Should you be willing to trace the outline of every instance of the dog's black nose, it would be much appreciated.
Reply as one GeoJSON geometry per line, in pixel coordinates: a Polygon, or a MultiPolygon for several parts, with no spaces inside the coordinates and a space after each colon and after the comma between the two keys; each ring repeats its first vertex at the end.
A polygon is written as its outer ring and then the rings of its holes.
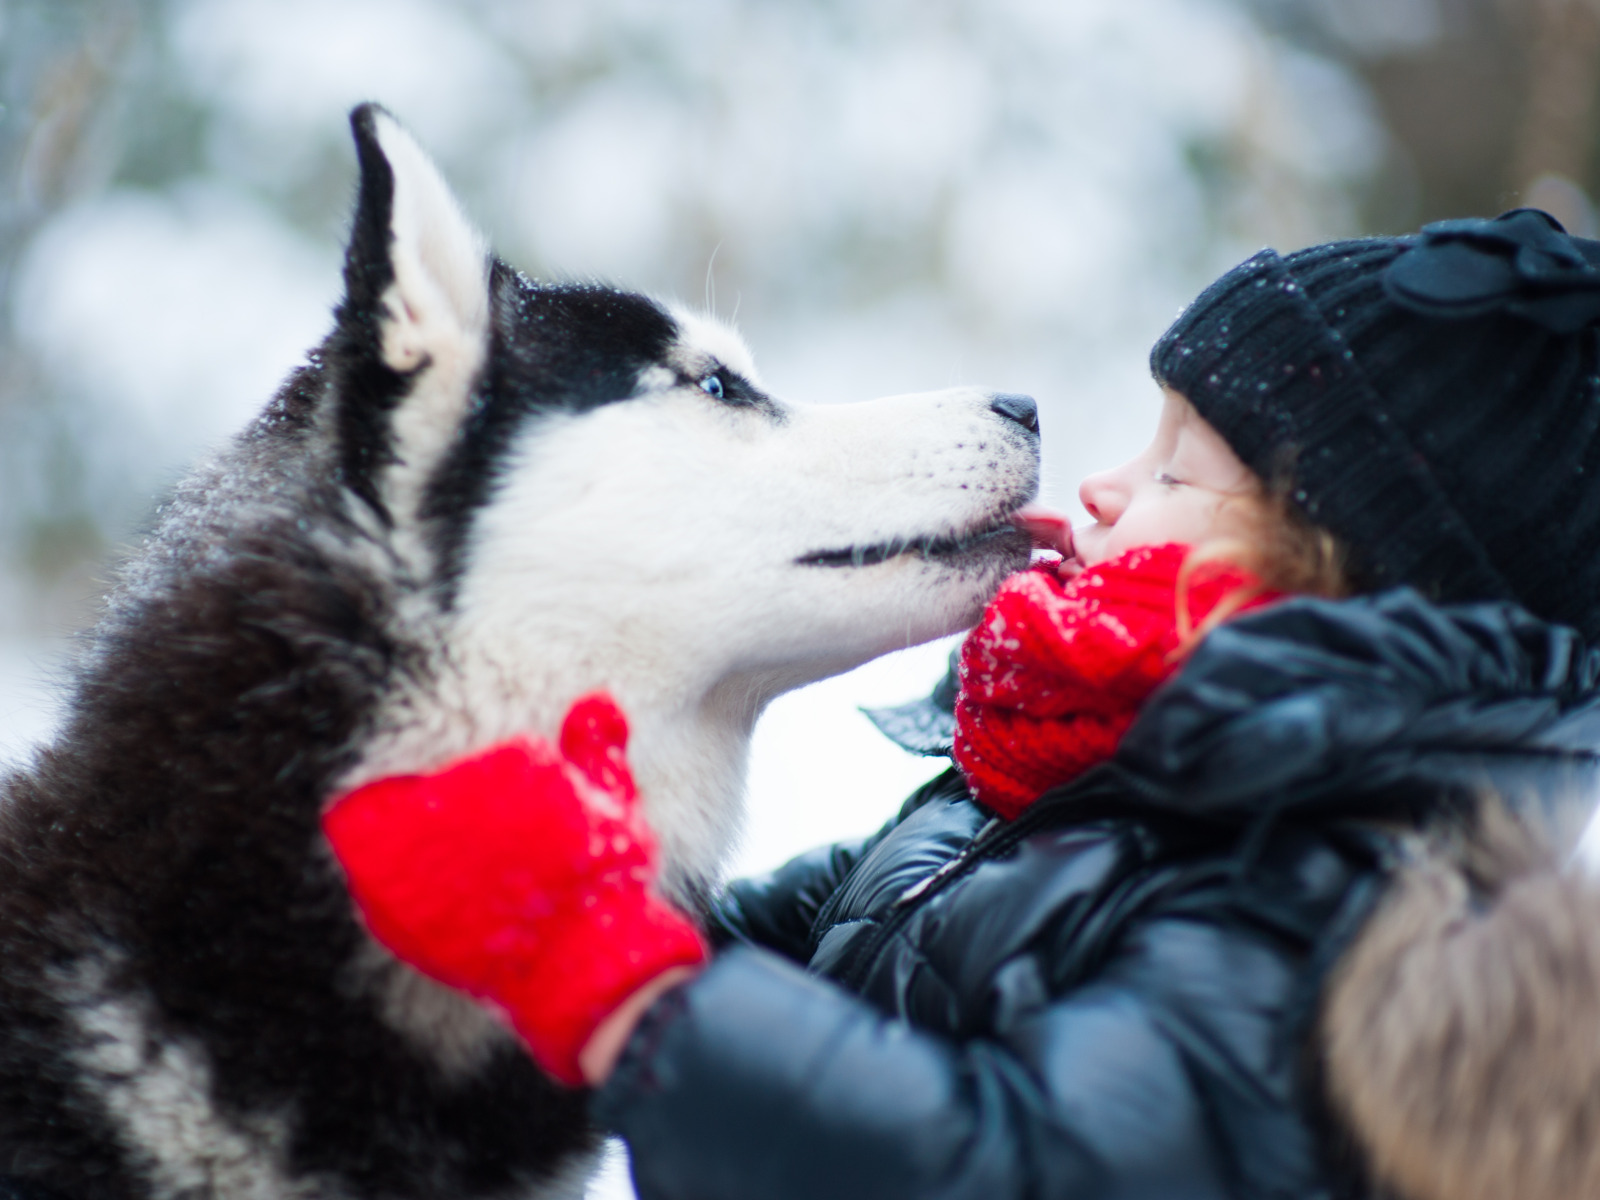
{"type": "Polygon", "coordinates": [[[1035,434],[1039,432],[1037,405],[1031,396],[1015,393],[996,393],[991,397],[990,407],[993,412],[1035,434]]]}

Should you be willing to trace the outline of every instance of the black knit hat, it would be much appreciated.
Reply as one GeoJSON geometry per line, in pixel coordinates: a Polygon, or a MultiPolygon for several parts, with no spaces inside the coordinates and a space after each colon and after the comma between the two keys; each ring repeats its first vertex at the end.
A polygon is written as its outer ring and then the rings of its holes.
{"type": "Polygon", "coordinates": [[[1156,379],[1184,395],[1259,476],[1288,483],[1303,512],[1350,548],[1358,584],[1366,589],[1407,583],[1440,600],[1513,599],[1536,614],[1600,638],[1600,332],[1600,242],[1568,237],[1552,217],[1524,208],[1490,221],[1453,221],[1427,227],[1420,236],[1340,241],[1282,256],[1266,250],[1221,277],[1184,312],[1151,351],[1156,379]]]}

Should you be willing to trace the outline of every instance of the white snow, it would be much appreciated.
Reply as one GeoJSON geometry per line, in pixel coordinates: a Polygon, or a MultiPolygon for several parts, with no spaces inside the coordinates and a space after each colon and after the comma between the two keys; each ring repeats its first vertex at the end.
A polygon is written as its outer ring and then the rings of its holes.
{"type": "Polygon", "coordinates": [[[448,147],[510,117],[518,109],[520,82],[515,65],[490,36],[454,5],[427,0],[188,0],[178,5],[170,36],[200,95],[259,137],[311,146],[332,127],[342,133],[344,112],[362,101],[377,100],[402,113],[420,136],[448,147]]]}
{"type": "Polygon", "coordinates": [[[953,640],[949,639],[884,657],[854,671],[776,699],[759,724],[753,745],[749,788],[752,804],[741,846],[729,874],[748,875],[776,867],[804,848],[870,834],[892,816],[910,791],[948,766],[947,759],[912,756],[886,740],[858,708],[900,704],[926,694],[944,673],[953,640]]]}
{"type": "Polygon", "coordinates": [[[284,376],[328,330],[339,284],[339,257],[332,246],[313,246],[263,205],[221,181],[205,180],[165,194],[116,189],[67,210],[50,223],[28,249],[16,280],[17,332],[40,356],[63,390],[80,399],[101,435],[97,449],[137,475],[147,491],[248,420],[284,376]]]}
{"type": "Polygon", "coordinates": [[[586,1200],[634,1200],[635,1193],[631,1185],[628,1156],[625,1144],[617,1138],[606,1142],[604,1155],[599,1172],[591,1182],[586,1194],[586,1200]]]}
{"type": "Polygon", "coordinates": [[[35,747],[45,740],[56,724],[59,714],[58,702],[63,681],[61,677],[65,644],[40,638],[13,638],[0,638],[0,773],[8,766],[22,764],[35,747]]]}

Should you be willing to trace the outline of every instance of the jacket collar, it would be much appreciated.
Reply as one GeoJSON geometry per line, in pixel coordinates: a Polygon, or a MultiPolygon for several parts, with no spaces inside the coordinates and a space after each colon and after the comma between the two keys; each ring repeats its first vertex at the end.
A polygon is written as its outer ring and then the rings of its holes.
{"type": "MultiPolygon", "coordinates": [[[[1344,811],[1365,806],[1398,817],[1395,807],[1427,809],[1443,795],[1475,798],[1492,791],[1517,801],[1549,805],[1600,796],[1600,655],[1570,629],[1542,621],[1509,602],[1437,606],[1409,587],[1340,601],[1298,598],[1229,622],[1209,635],[1180,672],[1153,696],[1106,768],[1149,805],[1225,820],[1254,819],[1264,808],[1344,811]]],[[[955,679],[949,674],[928,697],[896,708],[864,710],[886,736],[914,754],[950,755],[955,679]]]]}
{"type": "Polygon", "coordinates": [[[1211,817],[1252,817],[1268,805],[1276,809],[1346,808],[1355,799],[1391,812],[1393,804],[1424,807],[1444,796],[1476,797],[1491,791],[1512,799],[1548,803],[1595,796],[1600,773],[1600,651],[1590,651],[1573,630],[1541,621],[1509,602],[1438,606],[1405,588],[1341,601],[1299,598],[1233,621],[1210,634],[1178,675],[1154,695],[1115,752],[1113,767],[1150,803],[1211,817]]]}

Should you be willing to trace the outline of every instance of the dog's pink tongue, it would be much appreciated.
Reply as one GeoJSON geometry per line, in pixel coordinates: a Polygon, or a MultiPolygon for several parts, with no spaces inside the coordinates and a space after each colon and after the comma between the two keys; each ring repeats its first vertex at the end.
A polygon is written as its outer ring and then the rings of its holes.
{"type": "Polygon", "coordinates": [[[1029,534],[1036,549],[1050,550],[1061,555],[1064,560],[1071,560],[1074,556],[1071,525],[1065,516],[1041,506],[1031,505],[1020,509],[1012,516],[1012,523],[1029,534]]]}

